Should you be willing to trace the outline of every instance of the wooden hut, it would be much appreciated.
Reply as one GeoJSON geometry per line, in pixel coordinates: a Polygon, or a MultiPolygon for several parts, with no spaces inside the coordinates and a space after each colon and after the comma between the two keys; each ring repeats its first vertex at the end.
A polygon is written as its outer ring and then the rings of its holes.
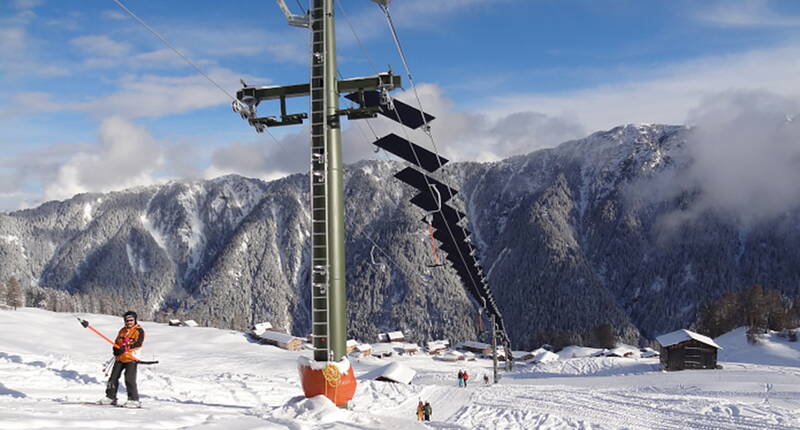
{"type": "Polygon", "coordinates": [[[419,352],[419,346],[416,344],[409,343],[405,343],[402,347],[402,353],[405,355],[414,355],[419,352]]]}
{"type": "Polygon", "coordinates": [[[369,356],[371,355],[372,347],[370,344],[367,344],[363,343],[365,344],[360,344],[356,346],[354,350],[354,354],[356,353],[360,355],[358,356],[364,357],[369,356]]]}
{"type": "Polygon", "coordinates": [[[350,339],[346,341],[346,352],[349,353],[354,351],[359,344],[359,342],[354,339],[350,339]]]}
{"type": "Polygon", "coordinates": [[[391,331],[393,332],[381,333],[379,335],[379,342],[387,343],[396,342],[405,342],[404,334],[400,331],[391,331]]]}
{"type": "Polygon", "coordinates": [[[394,354],[394,349],[392,344],[384,343],[379,343],[372,346],[371,353],[372,356],[380,358],[392,357],[394,354]]]}
{"type": "Polygon", "coordinates": [[[659,336],[655,339],[659,343],[660,361],[663,369],[670,371],[688,369],[712,369],[717,368],[717,352],[722,348],[718,345],[709,337],[683,329],[659,336]]]}
{"type": "Polygon", "coordinates": [[[446,351],[449,345],[449,340],[437,340],[433,341],[427,342],[427,350],[430,355],[438,355],[446,351]]]}
{"type": "MultiPolygon", "coordinates": [[[[457,348],[460,349],[478,354],[491,355],[492,353],[492,346],[488,344],[479,342],[469,341],[465,341],[458,345],[457,344],[457,348]]],[[[498,355],[500,350],[498,346],[498,355]]]]}
{"type": "Polygon", "coordinates": [[[252,336],[258,339],[261,343],[276,346],[283,349],[294,351],[303,350],[303,339],[288,334],[267,330],[259,334],[252,333],[252,336]]]}

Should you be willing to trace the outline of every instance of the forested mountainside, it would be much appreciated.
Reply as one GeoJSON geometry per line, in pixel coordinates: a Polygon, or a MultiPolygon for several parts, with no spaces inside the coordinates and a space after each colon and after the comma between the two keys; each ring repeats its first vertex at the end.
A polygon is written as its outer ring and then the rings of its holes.
{"type": "MultiPolygon", "coordinates": [[[[546,149],[492,163],[451,163],[441,179],[459,189],[458,203],[468,215],[468,227],[516,350],[559,339],[586,342],[595,327],[609,322],[626,341],[647,338],[693,323],[698,305],[724,293],[758,283],[793,297],[800,293],[800,212],[790,211],[764,222],[743,226],[732,217],[709,211],[681,222],[674,222],[699,197],[695,189],[660,195],[659,179],[679,176],[693,161],[686,150],[688,129],[676,126],[630,124],[546,149]]],[[[103,194],[82,194],[68,200],[0,215],[0,279],[19,278],[28,303],[63,311],[119,312],[135,308],[144,319],[192,318],[210,326],[242,329],[262,320],[301,336],[309,332],[308,176],[300,174],[269,182],[232,175],[207,181],[179,182],[103,194]]],[[[451,268],[426,268],[432,257],[423,213],[408,202],[415,192],[391,176],[403,167],[400,162],[364,161],[346,167],[347,264],[350,335],[370,341],[381,331],[398,329],[417,342],[445,336],[453,340],[475,339],[485,326],[451,268]]]]}

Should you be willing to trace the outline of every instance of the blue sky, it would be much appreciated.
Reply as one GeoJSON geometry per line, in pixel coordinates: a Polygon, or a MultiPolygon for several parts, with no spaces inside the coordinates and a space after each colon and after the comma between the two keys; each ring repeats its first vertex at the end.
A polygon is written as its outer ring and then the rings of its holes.
{"type": "MultiPolygon", "coordinates": [[[[395,0],[389,5],[425,108],[439,118],[431,125],[440,150],[451,159],[489,161],[525,153],[629,122],[691,124],[697,110],[732,91],[761,92],[795,100],[800,94],[800,46],[800,2],[756,0],[699,1],[589,0],[395,0]]],[[[308,149],[305,127],[284,127],[271,130],[280,143],[254,131],[230,109],[230,99],[198,74],[110,0],[2,0],[0,8],[0,211],[9,211],[84,192],[107,191],[171,180],[206,178],[232,173],[268,179],[307,169],[308,149]]],[[[124,0],[125,4],[232,93],[239,87],[240,78],[253,85],[273,85],[305,82],[307,74],[306,32],[289,26],[273,1],[124,0]]],[[[339,65],[344,77],[368,75],[388,68],[403,72],[380,8],[368,0],[340,0],[345,13],[338,13],[339,65]],[[343,16],[355,29],[360,45],[343,16]]],[[[345,161],[376,157],[369,145],[371,132],[362,125],[345,124],[345,161]]],[[[393,124],[375,119],[371,124],[378,134],[398,132],[393,124]]],[[[407,87],[396,96],[410,102],[415,100],[407,87]]],[[[304,101],[291,105],[296,111],[307,111],[304,101]]],[[[286,0],[291,9],[299,10],[298,1],[286,0]]]]}

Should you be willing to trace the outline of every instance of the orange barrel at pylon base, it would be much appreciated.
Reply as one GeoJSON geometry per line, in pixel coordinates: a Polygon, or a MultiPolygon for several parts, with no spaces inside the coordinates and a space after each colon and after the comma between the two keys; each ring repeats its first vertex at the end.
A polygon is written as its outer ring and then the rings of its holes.
{"type": "Polygon", "coordinates": [[[298,360],[298,369],[304,394],[308,398],[320,395],[327,396],[336,406],[345,406],[353,398],[357,385],[353,369],[348,360],[344,358],[339,362],[317,362],[302,355],[298,360]]]}

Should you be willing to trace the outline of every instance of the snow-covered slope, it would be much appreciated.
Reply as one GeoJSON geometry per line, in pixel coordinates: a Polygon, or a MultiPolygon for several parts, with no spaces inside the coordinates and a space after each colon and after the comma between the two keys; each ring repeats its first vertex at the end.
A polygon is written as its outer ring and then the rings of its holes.
{"type": "Polygon", "coordinates": [[[779,366],[800,366],[800,342],[791,342],[787,339],[779,336],[774,331],[762,336],[758,343],[754,344],[748,343],[746,337],[746,327],[741,327],[714,339],[724,349],[719,352],[718,359],[722,361],[779,366]]]}
{"type": "MultiPolygon", "coordinates": [[[[423,355],[393,358],[417,372],[410,386],[361,379],[351,410],[339,410],[323,399],[303,399],[296,374],[296,358],[306,352],[291,352],[249,342],[241,332],[207,328],[174,327],[142,321],[147,334],[143,358],[160,360],[160,365],[139,368],[139,389],[145,409],[132,410],[81,404],[103,397],[105,381],[101,368],[111,348],[97,336],[81,327],[72,315],[27,308],[16,311],[0,310],[0,429],[173,429],[234,430],[245,429],[587,429],[800,429],[800,368],[791,366],[727,365],[720,371],[654,372],[655,359],[575,358],[545,364],[549,367],[519,366],[493,386],[482,384],[483,373],[490,374],[490,360],[450,363],[423,355]],[[419,399],[432,402],[433,421],[425,425],[414,420],[415,407],[419,399]],[[455,374],[464,368],[473,376],[467,388],[457,388],[455,374]]],[[[121,318],[101,315],[82,315],[101,331],[111,334],[120,327],[121,318]]],[[[364,357],[352,364],[360,378],[391,361],[364,357]]]]}

